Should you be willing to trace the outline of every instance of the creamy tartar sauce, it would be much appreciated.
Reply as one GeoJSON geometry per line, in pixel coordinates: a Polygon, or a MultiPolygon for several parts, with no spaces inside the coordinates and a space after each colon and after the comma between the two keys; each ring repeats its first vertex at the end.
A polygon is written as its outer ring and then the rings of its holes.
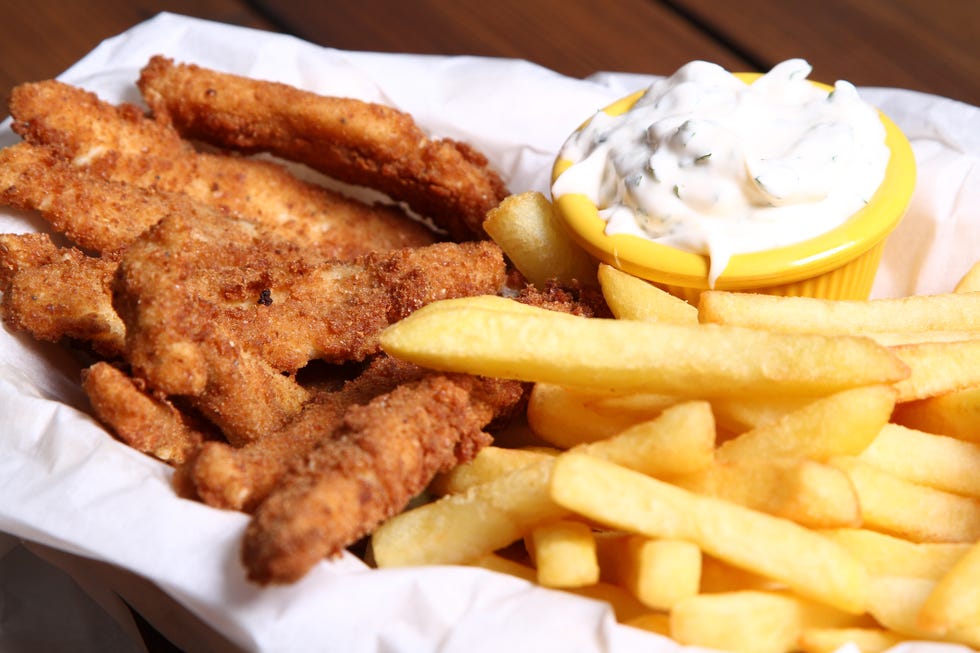
{"type": "Polygon", "coordinates": [[[653,83],[629,111],[614,117],[600,111],[565,143],[560,156],[574,163],[552,183],[553,198],[578,192],[596,204],[610,234],[632,234],[690,252],[707,255],[710,260],[709,282],[713,286],[733,255],[769,249],[799,242],[833,229],[868,202],[884,178],[889,157],[884,128],[875,109],[861,100],[853,84],[839,80],[831,93],[806,81],[812,69],[802,58],[784,61],[751,84],[745,83],[718,65],[701,61],[689,62],[668,78],[653,83]]]}

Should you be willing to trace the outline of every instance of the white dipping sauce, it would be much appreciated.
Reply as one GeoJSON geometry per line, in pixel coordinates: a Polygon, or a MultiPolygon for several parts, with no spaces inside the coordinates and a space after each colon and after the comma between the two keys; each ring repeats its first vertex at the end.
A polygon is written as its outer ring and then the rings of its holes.
{"type": "Polygon", "coordinates": [[[709,283],[713,285],[732,255],[769,249],[799,242],[832,230],[867,203],[883,180],[889,157],[884,128],[875,109],[862,101],[853,85],[839,80],[830,94],[807,81],[811,66],[799,58],[780,63],[750,85],[715,64],[699,61],[686,64],[670,77],[653,83],[628,112],[614,117],[600,111],[562,146],[561,157],[574,162],[552,185],[552,196],[581,193],[597,205],[608,234],[632,234],[686,251],[710,256],[709,283]]]}

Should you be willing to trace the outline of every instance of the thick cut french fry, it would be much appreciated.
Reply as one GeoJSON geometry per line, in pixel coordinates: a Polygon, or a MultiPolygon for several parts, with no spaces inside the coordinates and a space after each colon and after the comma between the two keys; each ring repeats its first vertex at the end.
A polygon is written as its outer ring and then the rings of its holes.
{"type": "Polygon", "coordinates": [[[924,604],[935,588],[936,582],[927,579],[903,577],[876,577],[869,582],[868,607],[869,613],[884,627],[912,639],[948,641],[967,645],[976,648],[980,648],[980,624],[974,622],[963,627],[940,634],[927,631],[919,622],[924,604]]]}
{"type": "Polygon", "coordinates": [[[463,564],[469,560],[501,548],[517,540],[539,524],[566,516],[567,511],[556,505],[550,497],[547,489],[553,462],[548,460],[521,468],[487,483],[474,486],[462,494],[447,495],[435,501],[404,512],[383,523],[372,535],[371,548],[375,563],[380,567],[438,564],[463,564]]]}
{"type": "Polygon", "coordinates": [[[906,639],[895,632],[880,628],[873,627],[821,628],[805,628],[797,642],[802,653],[836,653],[847,649],[846,645],[856,646],[856,650],[862,653],[882,653],[906,639]]]}
{"type": "Polygon", "coordinates": [[[467,562],[468,566],[478,567],[515,577],[531,582],[536,581],[537,575],[537,571],[531,566],[503,556],[497,553],[490,553],[478,557],[467,562]]]}
{"type": "Polygon", "coordinates": [[[871,444],[858,457],[865,462],[906,480],[949,492],[980,498],[980,446],[947,436],[937,435],[888,423],[871,444]]]}
{"type": "Polygon", "coordinates": [[[870,300],[834,300],[805,297],[794,297],[723,291],[706,291],[700,295],[698,310],[700,321],[769,329],[778,331],[835,334],[862,334],[880,332],[940,331],[980,331],[980,293],[953,293],[870,300]]]}
{"type": "Polygon", "coordinates": [[[695,473],[670,479],[672,483],[696,493],[729,501],[813,528],[855,527],[861,524],[861,508],[855,491],[846,473],[828,465],[805,459],[766,459],[719,462],[695,473]]]}
{"type": "Polygon", "coordinates": [[[853,622],[856,618],[828,607],[785,593],[746,590],[737,592],[697,595],[681,601],[675,605],[670,618],[671,636],[681,644],[747,653],[787,653],[798,650],[798,641],[805,629],[816,626],[837,626],[853,622]]]}
{"type": "Polygon", "coordinates": [[[680,400],[674,396],[646,394],[632,396],[645,401],[624,401],[607,404],[603,401],[611,398],[608,393],[593,392],[550,383],[536,383],[530,394],[527,409],[527,417],[530,427],[539,438],[560,448],[570,448],[579,444],[605,439],[631,426],[654,418],[669,406],[677,404],[680,400]]]}
{"type": "MultiPolygon", "coordinates": [[[[641,618],[649,614],[649,609],[633,596],[618,586],[603,582],[599,582],[593,585],[575,588],[567,588],[565,591],[587,598],[604,602],[610,605],[618,621],[624,623],[641,618]]],[[[467,563],[468,565],[482,568],[516,577],[531,582],[535,582],[537,574],[536,570],[529,566],[494,553],[489,553],[467,563]]]]}
{"type": "Polygon", "coordinates": [[[980,543],[977,543],[941,578],[923,603],[918,619],[918,625],[929,632],[941,634],[980,624],[980,543]]]}
{"type": "Polygon", "coordinates": [[[937,580],[948,572],[959,559],[963,557],[970,548],[970,544],[960,543],[919,543],[871,530],[843,528],[823,531],[822,534],[841,545],[863,564],[872,576],[905,576],[937,580]]]}
{"type": "Polygon", "coordinates": [[[502,249],[514,265],[532,284],[541,287],[552,278],[566,284],[575,281],[588,285],[596,285],[596,262],[571,239],[555,217],[551,203],[543,194],[533,191],[508,196],[496,207],[489,211],[483,225],[485,231],[502,249]]]}
{"type": "Polygon", "coordinates": [[[897,406],[893,418],[896,423],[928,432],[946,435],[970,442],[980,443],[980,387],[974,387],[916,401],[905,402],[897,406]]]}
{"type": "Polygon", "coordinates": [[[781,590],[786,589],[785,584],[732,565],[713,556],[702,554],[701,582],[700,593],[716,593],[746,590],[781,590]]]}
{"type": "Polygon", "coordinates": [[[791,522],[720,500],[700,496],[618,465],[582,453],[570,452],[556,457],[551,480],[551,495],[556,502],[567,509],[612,528],[657,538],[685,539],[696,543],[706,553],[753,572],[782,582],[800,594],[852,613],[864,611],[868,577],[864,567],[842,548],[815,532],[791,522]]]}
{"type": "Polygon", "coordinates": [[[607,304],[615,317],[623,319],[693,325],[698,323],[698,313],[696,307],[648,282],[605,263],[600,263],[598,267],[598,281],[607,304]]]}
{"type": "Polygon", "coordinates": [[[638,535],[611,534],[599,536],[596,540],[599,564],[603,580],[623,587],[651,609],[668,610],[680,600],[697,594],[700,586],[701,568],[701,551],[694,543],[681,540],[653,539],[638,535]]]}
{"type": "Polygon", "coordinates": [[[712,398],[711,402],[719,427],[734,436],[756,428],[773,424],[786,414],[796,411],[817,398],[811,397],[754,396],[712,398]]]}
{"type": "Polygon", "coordinates": [[[890,347],[928,343],[937,343],[975,340],[980,338],[980,330],[964,331],[914,331],[891,332],[874,332],[861,334],[884,346],[890,347]]]}
{"type": "Polygon", "coordinates": [[[853,457],[842,456],[834,459],[830,463],[847,472],[857,492],[866,526],[918,542],[973,542],[980,538],[980,500],[938,490],[904,480],[853,457]]]}
{"type": "Polygon", "coordinates": [[[718,461],[731,461],[780,458],[807,458],[822,462],[833,456],[860,453],[869,445],[888,421],[895,402],[895,391],[887,386],[869,386],[844,391],[807,403],[801,408],[785,415],[775,422],[746,432],[724,443],[717,450],[718,461]]]}
{"type": "Polygon", "coordinates": [[[889,348],[909,367],[910,373],[908,377],[895,383],[898,394],[897,402],[901,403],[933,397],[980,386],[980,339],[962,341],[946,342],[929,342],[896,346],[889,348]]]}
{"type": "MultiPolygon", "coordinates": [[[[549,459],[522,468],[489,482],[472,487],[462,494],[449,495],[393,517],[376,530],[371,541],[375,562],[380,567],[432,564],[460,564],[499,549],[521,538],[539,524],[566,516],[569,512],[551,500],[548,487],[554,461],[549,459]]],[[[667,409],[658,419],[634,427],[609,439],[581,446],[582,450],[655,475],[669,475],[689,472],[711,463],[714,444],[714,422],[707,402],[690,402],[667,409]]]]}
{"type": "Polygon", "coordinates": [[[811,396],[874,383],[891,383],[905,378],[909,371],[890,351],[867,339],[803,334],[781,334],[749,329],[712,325],[687,326],[573,316],[543,309],[518,311],[488,309],[473,301],[469,306],[465,300],[446,300],[426,306],[384,330],[380,337],[381,347],[389,354],[434,369],[575,386],[676,394],[695,397],[726,396],[754,393],[811,396]]]}
{"type": "Polygon", "coordinates": [[[525,545],[537,571],[537,582],[542,586],[556,588],[582,587],[599,582],[600,571],[596,550],[596,541],[590,527],[583,523],[570,520],[558,520],[535,527],[525,538],[525,545]]]}
{"type": "Polygon", "coordinates": [[[473,486],[488,482],[515,470],[546,459],[558,451],[550,453],[541,450],[523,449],[512,449],[490,446],[482,449],[473,460],[468,463],[457,466],[448,472],[437,476],[429,486],[428,491],[437,496],[464,492],[473,486]]]}

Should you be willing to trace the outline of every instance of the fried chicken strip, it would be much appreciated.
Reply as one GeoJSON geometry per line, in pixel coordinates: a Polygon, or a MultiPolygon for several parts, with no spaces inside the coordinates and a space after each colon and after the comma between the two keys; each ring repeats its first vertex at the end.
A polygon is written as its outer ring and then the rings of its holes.
{"type": "Polygon", "coordinates": [[[211,207],[267,225],[279,238],[313,247],[330,256],[346,259],[369,251],[432,244],[436,239],[431,231],[393,207],[370,206],[296,177],[276,162],[220,153],[198,152],[173,129],[147,118],[137,106],[125,104],[116,107],[81,89],[53,80],[16,86],[11,95],[10,110],[14,118],[13,129],[27,141],[50,148],[59,157],[104,179],[188,196],[211,207]]]}
{"type": "Polygon", "coordinates": [[[496,292],[505,281],[503,255],[493,242],[443,243],[368,255],[347,263],[318,258],[290,243],[277,241],[256,224],[220,215],[191,221],[174,214],[147,231],[123,253],[115,284],[114,305],[126,327],[126,352],[136,374],[165,394],[192,397],[195,405],[219,426],[233,444],[239,445],[278,428],[296,414],[306,399],[289,376],[314,358],[336,363],[362,360],[378,351],[378,334],[388,324],[437,299],[496,292]]]}
{"type": "Polygon", "coordinates": [[[447,230],[456,241],[487,238],[482,226],[487,211],[497,205],[508,193],[500,177],[488,167],[486,158],[467,145],[449,139],[430,139],[406,113],[381,105],[348,98],[322,96],[279,83],[257,80],[220,72],[155,56],[142,71],[138,85],[154,116],[176,127],[184,136],[247,152],[270,152],[285,159],[301,162],[338,180],[381,190],[397,201],[402,201],[447,230]]]}
{"type": "Polygon", "coordinates": [[[110,358],[121,356],[125,347],[125,326],[113,308],[111,300],[111,286],[117,263],[115,259],[92,257],[75,248],[58,248],[47,234],[1,234],[0,242],[0,288],[3,292],[2,307],[4,321],[15,329],[25,330],[41,341],[57,342],[68,340],[86,343],[97,353],[110,358]]]}
{"type": "Polygon", "coordinates": [[[198,451],[205,438],[200,426],[196,424],[164,397],[152,395],[138,379],[132,379],[121,370],[105,362],[98,362],[83,371],[82,386],[88,397],[96,417],[104,424],[109,426],[120,440],[137,450],[174,465],[182,464],[198,451]]]}
{"type": "Polygon", "coordinates": [[[331,437],[349,407],[363,404],[408,382],[417,380],[429,372],[412,364],[380,355],[359,375],[335,391],[316,394],[297,417],[283,427],[239,448],[220,442],[205,442],[199,454],[180,469],[179,473],[200,500],[212,506],[251,512],[266,497],[286,471],[291,462],[309,453],[314,447],[331,437]]]}
{"type": "Polygon", "coordinates": [[[27,210],[37,211],[56,231],[65,235],[81,248],[102,254],[116,252],[128,245],[143,231],[171,213],[194,215],[206,209],[200,204],[181,194],[157,191],[103,178],[83,167],[73,165],[58,155],[53,148],[22,142],[0,150],[0,203],[27,210]]]}
{"type": "Polygon", "coordinates": [[[337,554],[373,530],[383,520],[403,510],[411,498],[425,488],[435,474],[469,460],[492,439],[483,429],[501,412],[506,412],[520,401],[523,390],[519,383],[483,379],[461,375],[432,375],[415,382],[404,384],[362,406],[350,407],[335,435],[297,463],[256,511],[244,537],[242,557],[250,579],[261,584],[294,582],[303,576],[319,559],[337,554]]]}

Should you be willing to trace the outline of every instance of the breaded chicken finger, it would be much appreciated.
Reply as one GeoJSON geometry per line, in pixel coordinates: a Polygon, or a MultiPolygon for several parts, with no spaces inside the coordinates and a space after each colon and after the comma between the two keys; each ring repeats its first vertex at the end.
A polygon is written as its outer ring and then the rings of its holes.
{"type": "Polygon", "coordinates": [[[13,129],[31,143],[47,146],[75,166],[86,168],[93,174],[111,180],[174,193],[182,193],[213,208],[265,224],[277,237],[317,249],[328,256],[346,258],[372,251],[430,244],[436,239],[432,231],[395,208],[368,205],[298,178],[275,162],[217,153],[197,152],[171,128],[146,118],[140,109],[131,105],[114,106],[98,99],[93,93],[52,80],[16,86],[11,95],[10,111],[14,118],[13,129]]]}
{"type": "Polygon", "coordinates": [[[521,384],[456,375],[433,375],[402,386],[363,405],[350,408],[335,435],[297,463],[256,511],[245,535],[242,556],[250,580],[263,584],[292,582],[302,577],[318,560],[337,554],[373,530],[383,520],[403,510],[411,498],[425,488],[435,474],[469,460],[492,438],[482,430],[501,412],[507,412],[522,399],[521,384]]]}
{"type": "Polygon", "coordinates": [[[118,263],[112,258],[91,257],[74,248],[58,248],[47,234],[1,234],[0,239],[0,288],[3,292],[2,307],[4,321],[14,328],[28,331],[39,340],[53,342],[69,340],[88,344],[101,355],[112,358],[120,356],[125,348],[125,325],[112,307],[111,285],[118,263]]]}
{"type": "Polygon", "coordinates": [[[84,249],[99,253],[115,252],[129,244],[141,233],[167,215],[175,212],[190,215],[206,210],[204,206],[181,194],[157,191],[103,178],[83,167],[75,166],[59,156],[53,148],[23,142],[0,150],[0,203],[28,210],[36,210],[56,230],[84,249]]]}
{"type": "Polygon", "coordinates": [[[331,437],[349,407],[364,404],[406,382],[417,380],[429,372],[415,365],[380,355],[364,371],[337,391],[317,393],[298,416],[279,430],[271,432],[240,448],[217,442],[207,442],[195,458],[189,461],[180,471],[184,484],[203,502],[221,508],[251,511],[269,494],[293,461],[307,454],[316,446],[331,437]]]}
{"type": "Polygon", "coordinates": [[[278,241],[257,224],[216,214],[192,220],[173,214],[147,231],[124,251],[116,279],[113,304],[126,326],[126,352],[135,374],[166,394],[185,396],[218,425],[233,444],[240,445],[279,427],[296,414],[305,400],[289,376],[314,359],[337,363],[362,360],[378,351],[378,335],[388,324],[437,299],[498,292],[506,278],[503,254],[493,242],[447,243],[371,254],[349,262],[321,259],[290,243],[278,241]]]}
{"type": "Polygon", "coordinates": [[[270,152],[282,158],[303,163],[336,179],[380,190],[396,200],[402,201],[449,232],[451,238],[458,241],[487,238],[482,226],[486,212],[508,195],[502,179],[488,167],[486,158],[465,144],[447,139],[430,139],[407,114],[393,108],[349,98],[326,97],[285,85],[223,73],[189,64],[176,64],[169,59],[156,55],[142,71],[138,84],[155,117],[172,124],[187,137],[247,152],[270,152]]]}
{"type": "Polygon", "coordinates": [[[185,462],[199,449],[204,439],[204,435],[197,425],[169,402],[166,398],[150,394],[140,382],[129,377],[121,370],[105,362],[97,362],[82,372],[82,387],[89,399],[96,417],[111,428],[118,438],[135,449],[153,456],[165,462],[175,465],[185,462]]]}

